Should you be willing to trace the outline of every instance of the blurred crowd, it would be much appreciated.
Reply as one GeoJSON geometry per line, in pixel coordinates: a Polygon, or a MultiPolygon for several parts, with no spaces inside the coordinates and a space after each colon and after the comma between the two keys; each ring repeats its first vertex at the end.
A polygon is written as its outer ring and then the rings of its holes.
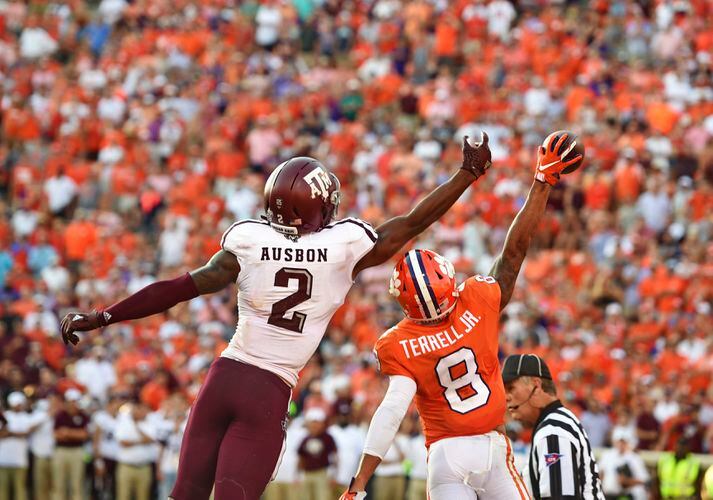
{"type": "MultiPolygon", "coordinates": [[[[156,280],[173,277],[201,265],[218,249],[221,232],[237,219],[260,216],[263,180],[278,163],[294,155],[316,156],[339,176],[344,194],[340,215],[359,216],[375,225],[402,212],[459,168],[461,137],[488,131],[495,165],[441,221],[415,242],[451,258],[461,276],[487,274],[532,179],[536,147],[551,130],[570,129],[587,146],[585,165],[557,185],[511,301],[502,318],[502,355],[529,351],[544,357],[555,374],[560,397],[580,414],[594,446],[609,445],[613,432],[640,449],[672,449],[682,435],[697,452],[713,452],[713,142],[713,7],[705,0],[574,1],[438,0],[132,0],[0,0],[0,394],[4,414],[22,413],[19,442],[29,441],[34,463],[47,455],[31,447],[33,437],[80,393],[88,429],[74,440],[88,443],[104,421],[147,421],[145,432],[133,425],[130,436],[147,450],[139,465],[161,470],[158,452],[180,437],[180,415],[193,400],[210,363],[230,339],[237,317],[235,290],[196,299],[160,315],[87,334],[77,348],[66,348],[59,335],[59,320],[68,310],[106,306],[156,280]]],[[[392,263],[365,271],[337,315],[293,394],[293,415],[319,409],[331,423],[340,400],[351,423],[365,424],[385,390],[370,351],[381,332],[401,318],[399,308],[386,294],[392,263]]],[[[97,449],[89,472],[100,477],[106,465],[97,449]]],[[[508,426],[519,445],[527,441],[527,430],[508,426]]],[[[0,453],[0,471],[22,465],[3,463],[9,454],[0,453]]],[[[129,483],[146,485],[146,475],[132,474],[129,483]]]]}

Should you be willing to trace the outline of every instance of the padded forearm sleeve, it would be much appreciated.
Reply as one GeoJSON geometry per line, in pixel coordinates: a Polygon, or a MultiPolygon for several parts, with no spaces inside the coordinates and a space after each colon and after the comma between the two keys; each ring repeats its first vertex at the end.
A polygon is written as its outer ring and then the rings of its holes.
{"type": "Polygon", "coordinates": [[[410,378],[403,376],[392,376],[386,395],[371,420],[366,439],[364,453],[383,459],[392,443],[404,416],[416,392],[416,382],[410,378]]]}
{"type": "Polygon", "coordinates": [[[171,280],[160,281],[147,286],[123,300],[101,311],[101,317],[109,324],[146,317],[166,310],[181,302],[189,300],[198,296],[199,292],[190,274],[187,273],[181,277],[171,280]]]}

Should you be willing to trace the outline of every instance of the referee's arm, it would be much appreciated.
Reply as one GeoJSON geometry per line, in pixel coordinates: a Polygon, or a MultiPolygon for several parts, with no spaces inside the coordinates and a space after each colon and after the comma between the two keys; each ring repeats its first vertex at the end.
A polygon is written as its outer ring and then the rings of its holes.
{"type": "Polygon", "coordinates": [[[581,498],[581,480],[579,472],[579,465],[580,459],[579,446],[575,441],[563,436],[555,434],[550,434],[541,437],[534,445],[533,456],[537,473],[537,480],[539,488],[539,498],[546,499],[560,499],[564,500],[581,498]]]}

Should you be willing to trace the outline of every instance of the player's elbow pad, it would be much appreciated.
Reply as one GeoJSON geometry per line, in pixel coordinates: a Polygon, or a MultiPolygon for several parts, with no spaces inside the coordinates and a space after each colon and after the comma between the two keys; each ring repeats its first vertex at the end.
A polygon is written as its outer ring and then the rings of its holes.
{"type": "Polygon", "coordinates": [[[389,448],[400,426],[402,420],[416,392],[416,383],[408,377],[398,376],[393,376],[388,389],[382,402],[377,409],[372,418],[367,435],[364,449],[364,453],[383,459],[389,448]]]}

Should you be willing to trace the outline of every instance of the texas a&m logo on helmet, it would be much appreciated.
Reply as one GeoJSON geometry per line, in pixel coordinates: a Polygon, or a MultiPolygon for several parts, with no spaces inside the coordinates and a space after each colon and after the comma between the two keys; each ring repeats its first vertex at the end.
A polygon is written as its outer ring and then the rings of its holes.
{"type": "Polygon", "coordinates": [[[450,313],[455,306],[458,295],[454,267],[450,261],[438,254],[429,250],[417,249],[407,252],[396,266],[390,282],[389,293],[396,298],[408,319],[420,322],[438,320],[450,313]]]}
{"type": "Polygon", "coordinates": [[[340,184],[336,176],[327,170],[318,160],[308,157],[295,157],[280,164],[270,175],[265,185],[264,198],[266,217],[274,229],[289,237],[296,238],[302,234],[319,231],[327,225],[336,215],[340,199],[340,184]]]}

